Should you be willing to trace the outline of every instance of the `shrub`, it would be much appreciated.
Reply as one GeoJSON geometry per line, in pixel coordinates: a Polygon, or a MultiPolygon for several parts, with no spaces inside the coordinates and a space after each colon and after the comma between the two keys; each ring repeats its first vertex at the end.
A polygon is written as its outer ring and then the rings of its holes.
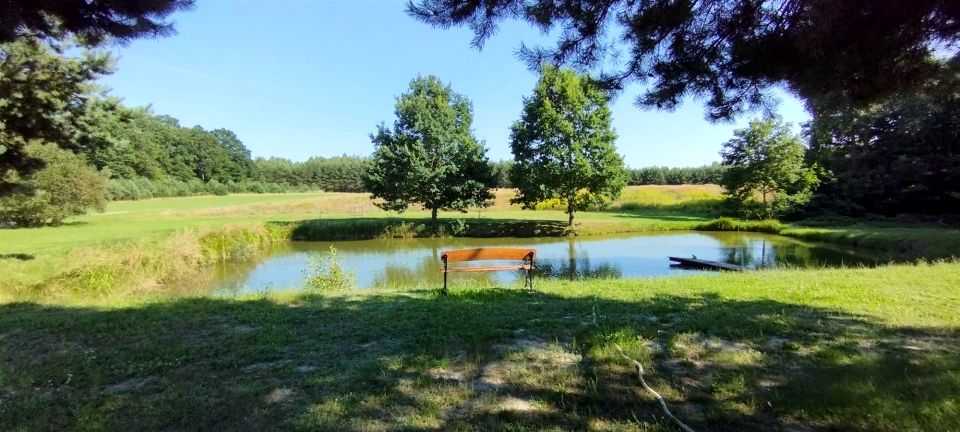
{"type": "Polygon", "coordinates": [[[731,218],[721,217],[697,226],[696,229],[702,231],[742,231],[759,232],[777,234],[783,230],[783,225],[775,220],[745,221],[739,221],[731,218]]]}
{"type": "Polygon", "coordinates": [[[266,229],[240,226],[234,226],[204,233],[199,236],[199,243],[202,255],[206,261],[222,262],[247,260],[255,256],[267,244],[271,243],[271,235],[266,229]]]}
{"type": "Polygon", "coordinates": [[[415,224],[411,222],[402,222],[395,224],[391,224],[384,227],[379,236],[381,238],[412,238],[419,237],[419,235],[424,229],[424,224],[415,224]]]}
{"type": "Polygon", "coordinates": [[[206,184],[206,188],[208,192],[218,196],[222,196],[229,195],[230,191],[227,186],[228,185],[223,184],[216,180],[212,180],[206,184]]]}
{"type": "Polygon", "coordinates": [[[354,279],[353,275],[343,269],[337,257],[337,250],[332,244],[327,255],[316,253],[310,255],[308,267],[304,271],[304,283],[307,288],[322,291],[339,291],[347,289],[353,285],[354,279]]]}
{"type": "Polygon", "coordinates": [[[33,156],[45,162],[45,167],[18,183],[14,192],[0,200],[0,219],[4,219],[18,226],[59,225],[68,217],[85,214],[89,210],[103,211],[106,205],[108,188],[107,178],[86,163],[85,159],[51,144],[32,143],[28,147],[28,152],[33,156]]]}
{"type": "Polygon", "coordinates": [[[721,154],[726,167],[721,180],[731,208],[740,216],[750,218],[768,218],[784,216],[797,210],[808,202],[819,182],[819,169],[806,163],[804,159],[805,147],[801,138],[793,133],[788,125],[772,119],[751,121],[747,128],[735,131],[735,137],[724,144],[721,154]]]}

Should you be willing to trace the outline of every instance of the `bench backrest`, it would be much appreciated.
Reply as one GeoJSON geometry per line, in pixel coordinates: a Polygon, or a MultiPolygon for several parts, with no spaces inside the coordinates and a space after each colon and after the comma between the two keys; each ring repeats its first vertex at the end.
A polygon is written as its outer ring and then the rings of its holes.
{"type": "Polygon", "coordinates": [[[535,254],[535,250],[530,248],[478,248],[476,249],[466,249],[446,251],[442,253],[441,258],[445,262],[449,263],[465,261],[488,260],[523,260],[528,259],[532,261],[535,254]]]}

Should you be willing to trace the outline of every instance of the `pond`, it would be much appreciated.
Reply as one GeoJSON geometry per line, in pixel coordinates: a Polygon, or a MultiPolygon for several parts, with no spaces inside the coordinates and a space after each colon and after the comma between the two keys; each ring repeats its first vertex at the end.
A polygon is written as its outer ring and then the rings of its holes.
{"type": "MultiPolygon", "coordinates": [[[[574,278],[624,278],[692,274],[701,272],[671,267],[668,256],[691,257],[737,264],[752,268],[846,266],[873,266],[879,261],[863,251],[831,245],[803,242],[780,236],[752,233],[716,232],[673,232],[575,238],[470,238],[388,239],[328,242],[291,242],[280,245],[262,260],[253,263],[227,264],[217,268],[213,293],[223,295],[301,289],[311,254],[329,255],[330,246],[335,246],[337,260],[361,288],[388,287],[439,287],[442,283],[440,256],[443,250],[482,247],[531,247],[537,250],[536,263],[537,277],[574,278]]],[[[523,284],[520,272],[504,271],[450,275],[451,286],[463,285],[498,286],[523,284]]]]}

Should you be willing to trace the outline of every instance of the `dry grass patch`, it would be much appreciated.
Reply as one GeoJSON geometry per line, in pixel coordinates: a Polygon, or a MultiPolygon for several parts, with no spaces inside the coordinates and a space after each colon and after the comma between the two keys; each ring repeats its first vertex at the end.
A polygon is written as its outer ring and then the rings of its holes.
{"type": "Polygon", "coordinates": [[[306,214],[317,215],[331,214],[357,216],[386,213],[375,206],[368,193],[329,193],[312,198],[270,203],[260,203],[196,209],[178,210],[166,210],[161,215],[165,217],[200,217],[255,216],[267,214],[280,215],[302,215],[306,214]]]}

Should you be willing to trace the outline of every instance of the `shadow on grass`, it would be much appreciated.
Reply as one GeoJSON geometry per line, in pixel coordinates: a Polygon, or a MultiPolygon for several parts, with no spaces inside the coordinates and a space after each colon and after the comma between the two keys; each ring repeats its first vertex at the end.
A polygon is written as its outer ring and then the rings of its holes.
{"type": "Polygon", "coordinates": [[[709,216],[705,215],[689,214],[676,214],[653,212],[634,212],[619,210],[609,210],[605,213],[612,213],[612,216],[616,218],[637,218],[658,220],[668,222],[702,222],[708,220],[709,216]]]}
{"type": "Polygon", "coordinates": [[[21,253],[7,253],[5,254],[0,254],[0,260],[8,259],[15,260],[23,261],[27,261],[35,259],[35,257],[33,254],[21,253]]]}
{"type": "Polygon", "coordinates": [[[960,425],[960,335],[955,331],[891,328],[837,311],[766,300],[733,301],[711,296],[663,296],[631,302],[490,290],[456,292],[444,298],[429,292],[338,297],[308,295],[286,302],[201,298],[171,301],[121,309],[72,308],[23,303],[0,306],[0,430],[106,429],[111,430],[452,430],[611,429],[676,430],[664,420],[655,402],[637,387],[633,370],[616,355],[611,344],[618,343],[648,367],[648,382],[662,392],[675,412],[697,430],[773,430],[807,425],[812,430],[956,430],[960,425]]]}
{"type": "Polygon", "coordinates": [[[439,218],[437,225],[433,226],[429,218],[351,218],[347,219],[319,219],[291,222],[270,222],[274,225],[291,229],[291,240],[318,241],[387,238],[407,238],[441,236],[449,235],[463,237],[555,237],[567,235],[567,226],[561,221],[518,219],[439,218]]]}
{"type": "Polygon", "coordinates": [[[719,216],[723,209],[723,200],[719,198],[713,199],[705,199],[669,204],[660,204],[637,202],[630,202],[616,205],[610,209],[611,211],[636,213],[652,215],[688,215],[692,214],[699,215],[703,217],[712,217],[719,216]]]}

